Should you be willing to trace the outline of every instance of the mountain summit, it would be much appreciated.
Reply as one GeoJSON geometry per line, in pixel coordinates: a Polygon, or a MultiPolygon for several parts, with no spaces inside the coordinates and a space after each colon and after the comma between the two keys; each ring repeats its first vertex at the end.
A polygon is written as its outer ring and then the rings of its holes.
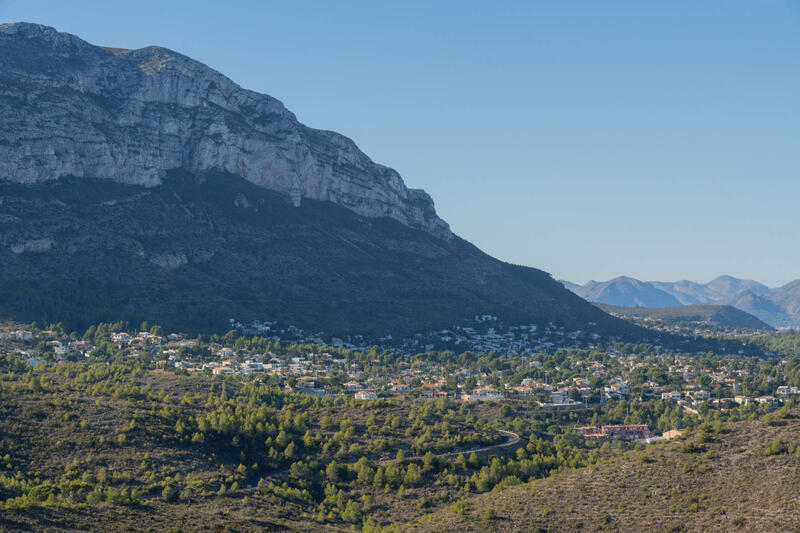
{"type": "Polygon", "coordinates": [[[102,48],[44,26],[24,23],[0,26],[0,229],[0,314],[25,320],[64,320],[74,324],[121,319],[160,321],[180,327],[221,327],[227,318],[270,320],[332,334],[395,335],[451,326],[478,314],[493,314],[510,323],[556,325],[586,333],[625,334],[636,329],[575,296],[543,271],[499,262],[451,233],[424,192],[407,188],[396,171],[372,162],[349,138],[303,126],[277,99],[243,89],[219,73],[187,57],[157,46],[134,50],[102,48]]]}
{"type": "Polygon", "coordinates": [[[423,190],[407,189],[397,171],[374,163],[349,139],[336,133],[305,127],[276,98],[243,89],[213,69],[171,50],[153,46],[136,50],[101,48],[49,27],[26,23],[0,25],[0,82],[4,126],[0,133],[0,176],[9,181],[28,184],[57,180],[68,176],[101,178],[124,184],[150,186],[161,185],[170,170],[181,169],[200,176],[214,171],[235,174],[256,185],[281,193],[298,205],[304,198],[334,202],[366,217],[389,217],[442,238],[451,237],[447,224],[436,215],[431,198],[423,190]]]}

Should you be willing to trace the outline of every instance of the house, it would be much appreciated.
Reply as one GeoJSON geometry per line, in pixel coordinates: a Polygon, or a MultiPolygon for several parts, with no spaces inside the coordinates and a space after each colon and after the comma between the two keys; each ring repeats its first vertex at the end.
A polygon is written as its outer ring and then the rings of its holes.
{"type": "Polygon", "coordinates": [[[678,391],[668,391],[666,392],[662,392],[661,397],[662,400],[675,400],[677,401],[681,399],[681,393],[678,391]]]}
{"type": "Polygon", "coordinates": [[[411,390],[410,389],[410,388],[407,384],[403,383],[391,383],[390,386],[390,390],[397,392],[402,392],[411,390]]]}
{"type": "Polygon", "coordinates": [[[117,332],[119,333],[114,333],[111,335],[111,339],[113,342],[122,343],[126,343],[130,341],[131,340],[131,336],[127,333],[123,332],[117,332]]]}
{"type": "Polygon", "coordinates": [[[226,366],[219,366],[215,368],[213,368],[212,373],[214,375],[227,375],[234,374],[234,369],[230,367],[226,366]]]}
{"type": "Polygon", "coordinates": [[[629,424],[627,425],[608,425],[598,428],[595,426],[588,426],[576,427],[575,430],[587,439],[602,441],[608,441],[616,439],[647,439],[651,436],[649,428],[646,424],[629,424]]]}
{"type": "Polygon", "coordinates": [[[361,383],[354,381],[349,381],[351,382],[344,383],[343,386],[346,392],[347,391],[358,391],[362,389],[363,389],[363,387],[361,383]]]}
{"type": "Polygon", "coordinates": [[[439,390],[439,384],[433,383],[427,383],[421,385],[421,396],[425,398],[432,398],[447,397],[447,392],[439,390]]]}
{"type": "Polygon", "coordinates": [[[309,389],[313,389],[317,386],[314,380],[306,378],[302,379],[298,380],[296,384],[296,388],[300,391],[309,389]]]}
{"type": "Polygon", "coordinates": [[[617,382],[612,384],[609,388],[608,393],[619,396],[626,396],[629,392],[629,386],[625,383],[617,382]]]}
{"type": "Polygon", "coordinates": [[[489,387],[481,387],[470,393],[465,394],[462,396],[462,400],[467,401],[483,401],[498,400],[504,398],[501,392],[489,387]]]}
{"type": "Polygon", "coordinates": [[[226,347],[225,347],[218,350],[216,355],[221,358],[226,359],[233,357],[235,351],[230,348],[226,347]]]}
{"type": "Polygon", "coordinates": [[[615,439],[619,438],[634,439],[645,439],[650,437],[650,432],[649,427],[645,424],[629,424],[625,425],[615,425],[603,426],[602,431],[605,434],[610,435],[615,439]]]}
{"type": "Polygon", "coordinates": [[[603,433],[598,427],[594,426],[584,426],[580,427],[576,427],[575,430],[586,439],[604,442],[612,440],[611,436],[603,433]]]}
{"type": "Polygon", "coordinates": [[[46,360],[39,358],[30,358],[25,361],[26,365],[33,367],[40,365],[46,364],[46,360]]]}
{"type": "Polygon", "coordinates": [[[18,330],[10,332],[10,337],[19,340],[31,340],[33,337],[33,333],[29,331],[23,330],[18,330]]]}
{"type": "Polygon", "coordinates": [[[242,374],[248,375],[255,373],[259,373],[264,371],[264,366],[262,363],[247,361],[240,367],[242,374]]]}
{"type": "Polygon", "coordinates": [[[555,404],[565,404],[570,401],[569,394],[569,389],[560,389],[551,393],[550,398],[550,403],[555,404]]]}
{"type": "Polygon", "coordinates": [[[755,398],[755,401],[762,404],[769,404],[775,406],[780,404],[782,402],[776,398],[772,396],[762,396],[755,398]]]}
{"type": "Polygon", "coordinates": [[[662,436],[662,440],[671,440],[679,437],[683,434],[684,430],[683,430],[673,429],[675,430],[670,430],[663,433],[662,436]]]}
{"type": "Polygon", "coordinates": [[[376,400],[377,398],[376,392],[363,390],[355,393],[354,398],[360,400],[376,400]]]}

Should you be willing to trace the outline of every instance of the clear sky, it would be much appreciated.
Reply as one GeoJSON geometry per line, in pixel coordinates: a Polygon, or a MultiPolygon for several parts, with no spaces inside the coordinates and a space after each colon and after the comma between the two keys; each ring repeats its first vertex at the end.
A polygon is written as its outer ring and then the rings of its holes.
{"type": "Polygon", "coordinates": [[[800,277],[800,4],[797,0],[529,1],[344,2],[159,0],[91,1],[0,0],[0,22],[25,21],[47,24],[97,44],[133,48],[156,44],[180,51],[219,70],[244,87],[276,96],[309,126],[335,130],[351,137],[372,159],[397,169],[409,186],[427,189],[454,231],[500,259],[545,269],[556,277],[581,282],[625,274],[647,280],[708,279],[724,273],[778,285],[800,277]]]}

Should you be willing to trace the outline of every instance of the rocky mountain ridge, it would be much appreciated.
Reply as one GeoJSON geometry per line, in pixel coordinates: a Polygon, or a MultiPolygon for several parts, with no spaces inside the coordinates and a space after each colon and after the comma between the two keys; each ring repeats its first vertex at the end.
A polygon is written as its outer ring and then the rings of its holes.
{"type": "Polygon", "coordinates": [[[218,72],[181,54],[156,46],[133,50],[98,47],[49,27],[26,23],[0,25],[0,109],[5,125],[0,131],[0,179],[27,184],[61,179],[69,176],[105,179],[129,185],[155,186],[161,184],[170,170],[183,170],[198,175],[223,172],[238,175],[254,184],[282,194],[298,205],[304,198],[334,202],[366,217],[389,217],[447,240],[452,237],[447,224],[436,215],[431,198],[424,191],[407,188],[396,171],[373,162],[348,137],[304,126],[276,98],[243,89],[218,72]]]}

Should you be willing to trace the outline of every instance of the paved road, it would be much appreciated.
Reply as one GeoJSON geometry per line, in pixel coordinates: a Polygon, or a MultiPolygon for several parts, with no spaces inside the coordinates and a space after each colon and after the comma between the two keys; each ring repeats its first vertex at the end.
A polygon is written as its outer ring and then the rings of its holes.
{"type": "MultiPolygon", "coordinates": [[[[460,454],[468,454],[475,453],[480,454],[494,450],[502,451],[502,448],[510,447],[519,443],[521,439],[519,435],[513,432],[502,430],[498,432],[506,438],[504,442],[476,449],[439,453],[433,455],[436,457],[441,457],[456,456],[460,454]]],[[[409,457],[406,459],[422,459],[424,456],[415,456],[409,457]]]]}
{"type": "MultiPolygon", "coordinates": [[[[521,437],[517,434],[513,432],[503,430],[499,430],[500,434],[505,437],[505,441],[500,443],[480,448],[438,453],[434,454],[434,457],[449,457],[456,456],[460,454],[469,454],[473,453],[480,454],[485,454],[492,451],[504,452],[504,449],[513,447],[520,443],[521,437]]],[[[265,474],[257,476],[248,483],[249,488],[255,487],[260,479],[269,477],[273,478],[283,476],[289,473],[290,467],[286,467],[279,470],[275,470],[265,474]]],[[[424,455],[407,456],[404,461],[423,459],[424,455]]],[[[394,462],[396,459],[385,459],[377,461],[377,464],[384,464],[394,462]]],[[[350,466],[356,463],[355,459],[338,464],[350,466]]],[[[320,468],[327,466],[328,463],[323,463],[320,468]]]]}

